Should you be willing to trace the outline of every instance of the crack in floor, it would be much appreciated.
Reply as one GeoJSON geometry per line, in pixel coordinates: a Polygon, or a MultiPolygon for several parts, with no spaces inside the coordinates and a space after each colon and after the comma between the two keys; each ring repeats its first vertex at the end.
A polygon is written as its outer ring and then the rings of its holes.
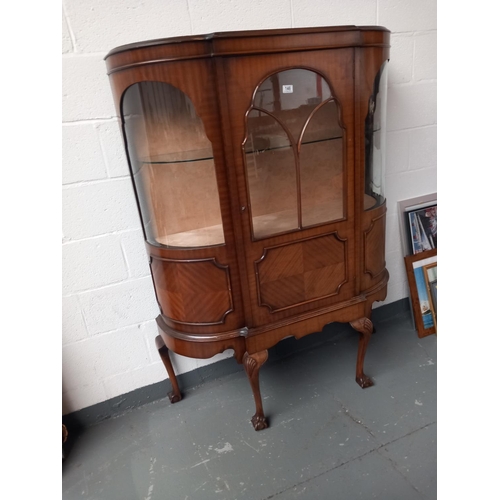
{"type": "MultiPolygon", "coordinates": [[[[352,458],[305,480],[288,487],[260,500],[270,500],[275,497],[292,489],[314,480],[336,469],[352,462],[363,458],[371,453],[376,452],[384,458],[386,458],[377,451],[401,439],[411,435],[436,423],[437,422],[431,422],[406,434],[374,448],[358,456],[352,458]]],[[[411,487],[417,491],[420,495],[424,494],[414,486],[402,472],[396,469],[398,473],[402,475],[407,480],[411,487]]],[[[395,462],[389,459],[394,468],[395,462]]]]}
{"type": "Polygon", "coordinates": [[[342,403],[342,401],[337,398],[333,397],[334,401],[338,402],[343,410],[345,415],[349,417],[353,422],[359,425],[365,430],[373,437],[376,438],[376,435],[372,433],[372,431],[364,424],[362,420],[357,419],[350,413],[348,408],[342,403]]]}

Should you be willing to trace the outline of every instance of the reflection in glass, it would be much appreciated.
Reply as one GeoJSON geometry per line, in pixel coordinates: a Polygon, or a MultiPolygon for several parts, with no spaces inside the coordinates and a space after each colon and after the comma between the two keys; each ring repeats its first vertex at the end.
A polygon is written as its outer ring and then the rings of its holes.
{"type": "Polygon", "coordinates": [[[251,206],[254,237],[259,238],[343,218],[344,214],[343,185],[343,129],[340,122],[340,111],[328,85],[321,75],[306,69],[292,69],[271,75],[256,89],[252,105],[247,115],[247,136],[243,145],[251,206]]]}
{"type": "Polygon", "coordinates": [[[224,239],[212,147],[205,133],[204,127],[190,99],[176,87],[160,82],[140,82],[129,87],[123,97],[122,114],[131,168],[147,240],[154,244],[177,247],[196,247],[223,244],[224,239]]]}
{"type": "Polygon", "coordinates": [[[325,104],[314,113],[304,133],[300,147],[301,194],[302,200],[302,223],[304,227],[335,220],[343,217],[343,130],[338,121],[339,112],[336,101],[331,100],[325,104]]]}
{"type": "Polygon", "coordinates": [[[375,79],[373,93],[370,97],[367,117],[365,121],[365,209],[373,208],[382,204],[385,198],[384,188],[385,164],[386,117],[387,91],[387,61],[384,62],[375,79]]]}
{"type": "Polygon", "coordinates": [[[244,147],[245,153],[245,158],[252,211],[254,236],[258,238],[298,228],[296,184],[296,175],[294,153],[286,133],[279,123],[270,115],[262,111],[252,110],[247,117],[248,137],[244,147]]]}

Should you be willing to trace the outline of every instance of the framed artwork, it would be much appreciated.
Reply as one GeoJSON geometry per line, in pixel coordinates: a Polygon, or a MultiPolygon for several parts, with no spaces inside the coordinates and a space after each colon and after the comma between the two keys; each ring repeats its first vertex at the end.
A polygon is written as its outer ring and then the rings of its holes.
{"type": "Polygon", "coordinates": [[[409,244],[412,254],[416,254],[437,248],[437,204],[407,211],[407,219],[409,240],[409,244]]]}
{"type": "Polygon", "coordinates": [[[437,334],[437,249],[433,249],[420,252],[414,255],[405,256],[405,264],[409,284],[412,307],[414,317],[418,335],[421,338],[433,334],[437,334]]]}
{"type": "Polygon", "coordinates": [[[399,223],[403,255],[406,256],[414,253],[409,234],[409,218],[408,213],[414,211],[437,205],[437,193],[432,193],[399,201],[397,203],[398,219],[399,223]]]}

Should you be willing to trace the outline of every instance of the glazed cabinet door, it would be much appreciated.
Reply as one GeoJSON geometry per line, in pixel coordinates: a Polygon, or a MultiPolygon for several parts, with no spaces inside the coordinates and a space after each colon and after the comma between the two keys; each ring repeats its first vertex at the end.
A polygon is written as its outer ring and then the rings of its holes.
{"type": "Polygon", "coordinates": [[[329,50],[228,58],[224,60],[223,69],[229,113],[228,127],[230,131],[240,208],[238,217],[243,228],[245,266],[252,313],[251,326],[259,326],[320,307],[326,307],[352,297],[355,284],[354,247],[354,130],[353,49],[329,50]]]}
{"type": "Polygon", "coordinates": [[[226,177],[215,86],[214,65],[212,60],[200,60],[147,65],[118,72],[111,75],[114,90],[121,117],[123,134],[134,188],[150,259],[150,265],[158,302],[163,318],[172,329],[197,333],[238,329],[242,324],[243,318],[226,177]]]}
{"type": "Polygon", "coordinates": [[[358,129],[358,157],[363,174],[359,188],[364,194],[363,206],[357,207],[360,215],[359,260],[360,291],[364,292],[372,290],[387,282],[388,276],[385,259],[386,208],[385,193],[385,145],[388,65],[388,48],[369,47],[357,49],[357,101],[357,118],[361,126],[358,129]]]}

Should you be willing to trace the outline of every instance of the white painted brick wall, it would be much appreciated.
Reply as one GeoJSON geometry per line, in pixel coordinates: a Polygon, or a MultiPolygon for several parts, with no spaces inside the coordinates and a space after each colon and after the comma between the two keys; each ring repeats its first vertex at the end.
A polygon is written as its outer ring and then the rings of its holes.
{"type": "Polygon", "coordinates": [[[389,75],[389,81],[390,85],[412,82],[413,64],[414,40],[414,35],[411,33],[391,33],[391,41],[389,75]]]}
{"type": "MultiPolygon", "coordinates": [[[[69,413],[165,379],[167,375],[155,349],[156,326],[154,319],[158,313],[136,206],[103,56],[118,45],[144,40],[217,31],[331,25],[384,25],[393,32],[389,74],[386,191],[388,202],[387,227],[387,265],[391,275],[386,303],[406,297],[407,293],[396,208],[397,201],[436,191],[436,28],[436,0],[430,0],[260,0],[169,0],[147,0],[143,2],[132,0],[63,0],[62,36],[63,100],[63,303],[63,412],[69,413]]],[[[183,373],[229,356],[229,352],[207,360],[196,360],[174,355],[173,362],[176,372],[183,373]]]]}
{"type": "Polygon", "coordinates": [[[305,0],[292,0],[293,27],[299,27],[335,25],[377,25],[377,0],[319,0],[315,1],[305,0]]]}
{"type": "Polygon", "coordinates": [[[62,85],[63,99],[62,103],[63,111],[63,122],[81,121],[113,117],[117,116],[103,58],[105,54],[71,54],[63,54],[62,63],[63,80],[62,85]]]}
{"type": "MultiPolygon", "coordinates": [[[[191,30],[191,21],[189,13],[187,0],[148,0],[140,2],[136,0],[112,0],[108,1],[88,0],[64,0],[65,9],[74,37],[76,45],[76,53],[106,53],[114,47],[128,43],[145,40],[190,34],[191,30]]],[[[214,2],[202,2],[209,5],[213,8],[214,2]]]]}
{"type": "Polygon", "coordinates": [[[98,130],[95,125],[86,123],[78,123],[71,126],[63,126],[62,133],[62,160],[64,167],[62,174],[63,184],[70,184],[80,182],[104,179],[108,177],[105,160],[103,156],[99,140],[98,130]]]}
{"type": "Polygon", "coordinates": [[[63,230],[65,238],[74,240],[107,234],[113,232],[140,228],[140,219],[137,211],[131,179],[127,178],[111,179],[100,182],[96,182],[67,186],[63,188],[62,200],[63,218],[63,230]]]}
{"type": "Polygon", "coordinates": [[[414,78],[416,81],[437,78],[437,53],[436,49],[437,43],[437,33],[434,31],[415,34],[414,70],[414,78]]]}
{"type": "Polygon", "coordinates": [[[96,238],[80,240],[63,245],[62,254],[63,294],[83,291],[116,283],[127,279],[128,272],[119,236],[111,235],[96,238]]]}
{"type": "Polygon", "coordinates": [[[139,279],[128,280],[124,282],[79,294],[79,298],[89,335],[97,335],[130,325],[142,323],[155,318],[159,313],[155,298],[152,280],[148,277],[139,279]]]}
{"type": "Polygon", "coordinates": [[[188,0],[193,33],[208,33],[216,31],[243,30],[280,28],[292,28],[292,17],[290,0],[255,0],[246,2],[241,0],[230,2],[223,0],[188,0]]]}
{"type": "Polygon", "coordinates": [[[68,344],[82,340],[88,337],[88,332],[84,320],[80,304],[78,300],[78,295],[73,294],[68,296],[63,296],[62,301],[62,309],[63,313],[62,324],[63,337],[62,341],[63,345],[68,344]]]}
{"type": "Polygon", "coordinates": [[[378,0],[378,16],[377,23],[386,27],[395,33],[405,32],[428,31],[437,29],[437,15],[436,0],[378,0]]]}

